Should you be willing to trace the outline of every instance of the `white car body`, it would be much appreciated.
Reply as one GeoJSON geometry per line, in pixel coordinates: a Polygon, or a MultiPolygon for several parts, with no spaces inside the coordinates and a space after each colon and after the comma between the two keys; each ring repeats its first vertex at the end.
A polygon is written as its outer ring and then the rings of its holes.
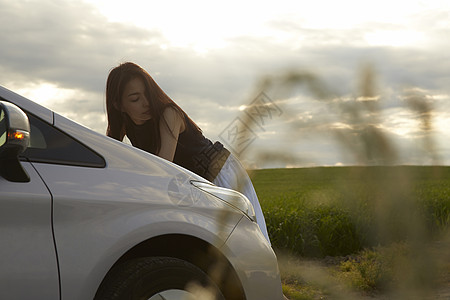
{"type": "MultiPolygon", "coordinates": [[[[224,260],[242,288],[246,300],[283,299],[279,272],[275,254],[251,217],[228,203],[191,185],[191,181],[206,182],[206,180],[170,162],[95,132],[8,90],[0,87],[0,100],[14,104],[29,115],[33,115],[50,126],[85,146],[97,157],[97,165],[66,163],[62,160],[22,158],[20,163],[30,178],[29,182],[13,182],[0,176],[0,299],[53,299],[76,300],[94,299],[100,285],[113,266],[128,259],[144,256],[164,256],[180,258],[196,265],[198,258],[208,256],[212,248],[224,260]]],[[[206,269],[206,262],[198,267],[206,269]]],[[[31,125],[31,137],[35,133],[31,125]]]]}

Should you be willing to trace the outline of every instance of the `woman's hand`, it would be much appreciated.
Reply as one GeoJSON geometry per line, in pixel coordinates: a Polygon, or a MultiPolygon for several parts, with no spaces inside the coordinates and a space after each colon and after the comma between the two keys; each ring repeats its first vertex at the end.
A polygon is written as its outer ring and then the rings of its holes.
{"type": "Polygon", "coordinates": [[[185,130],[185,124],[180,113],[171,107],[167,107],[164,111],[161,119],[160,120],[160,126],[161,146],[159,151],[157,155],[169,161],[173,161],[179,135],[181,133],[185,130]]]}

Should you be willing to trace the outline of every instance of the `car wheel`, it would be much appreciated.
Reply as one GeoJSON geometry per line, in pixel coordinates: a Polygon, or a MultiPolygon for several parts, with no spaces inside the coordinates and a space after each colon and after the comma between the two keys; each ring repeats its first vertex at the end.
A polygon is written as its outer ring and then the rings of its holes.
{"type": "Polygon", "coordinates": [[[197,299],[206,299],[223,300],[225,299],[217,285],[200,269],[194,265],[186,261],[179,259],[167,257],[151,257],[135,259],[114,267],[108,274],[102,283],[96,295],[95,300],[144,300],[197,299]]]}

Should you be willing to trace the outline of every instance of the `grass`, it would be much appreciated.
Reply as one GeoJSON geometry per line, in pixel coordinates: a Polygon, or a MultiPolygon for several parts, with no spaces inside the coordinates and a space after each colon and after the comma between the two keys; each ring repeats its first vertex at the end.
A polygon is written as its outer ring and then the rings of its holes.
{"type": "Polygon", "coordinates": [[[290,299],[359,299],[363,297],[377,297],[387,295],[396,299],[433,299],[436,290],[448,287],[450,276],[450,258],[448,254],[450,218],[450,167],[425,167],[403,166],[399,167],[327,167],[320,168],[256,170],[252,172],[252,179],[263,209],[272,244],[278,253],[284,292],[290,299]]]}
{"type": "Polygon", "coordinates": [[[403,241],[415,238],[438,238],[450,226],[450,167],[420,167],[406,166],[404,167],[340,167],[301,169],[279,169],[257,170],[252,173],[252,179],[264,212],[269,233],[274,246],[303,256],[320,257],[352,254],[366,247],[403,241]]]}

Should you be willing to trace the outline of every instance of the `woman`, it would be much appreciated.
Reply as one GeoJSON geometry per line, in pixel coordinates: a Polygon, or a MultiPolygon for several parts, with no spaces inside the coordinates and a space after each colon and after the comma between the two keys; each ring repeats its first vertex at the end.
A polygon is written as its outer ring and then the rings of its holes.
{"type": "Polygon", "coordinates": [[[213,143],[208,139],[204,137],[201,130],[173,100],[164,92],[144,69],[134,63],[128,62],[122,64],[111,70],[107,79],[106,92],[106,103],[108,119],[107,135],[122,142],[125,134],[134,146],[173,162],[211,181],[218,186],[237,190],[246,195],[253,205],[256,215],[257,222],[263,234],[270,243],[263,214],[253,186],[245,170],[236,158],[219,142],[213,143]]]}

